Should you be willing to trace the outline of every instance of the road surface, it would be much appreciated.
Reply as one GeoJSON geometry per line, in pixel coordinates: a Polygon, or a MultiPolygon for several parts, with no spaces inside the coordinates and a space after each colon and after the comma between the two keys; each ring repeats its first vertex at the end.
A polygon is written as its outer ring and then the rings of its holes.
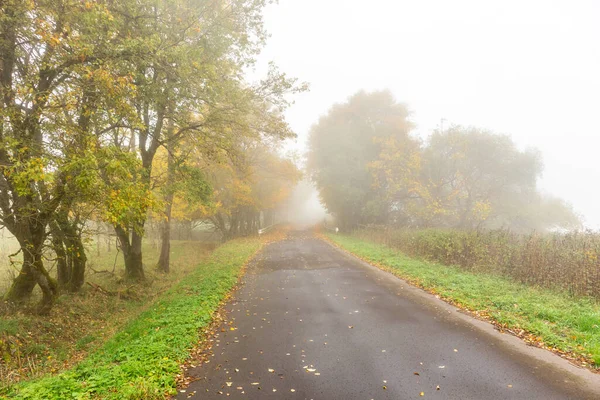
{"type": "Polygon", "coordinates": [[[517,338],[497,332],[487,323],[475,320],[440,300],[346,254],[306,232],[291,232],[287,240],[269,244],[250,266],[243,285],[227,308],[232,325],[224,324],[215,338],[209,362],[187,371],[196,381],[179,393],[177,398],[220,399],[227,397],[235,399],[579,399],[600,399],[598,376],[573,366],[549,352],[527,346],[517,338]]]}

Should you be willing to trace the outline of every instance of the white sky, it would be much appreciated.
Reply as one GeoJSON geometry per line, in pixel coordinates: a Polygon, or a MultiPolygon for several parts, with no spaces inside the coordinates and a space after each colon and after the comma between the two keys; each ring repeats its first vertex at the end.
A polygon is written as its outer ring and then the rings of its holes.
{"type": "Polygon", "coordinates": [[[285,72],[311,84],[311,91],[298,97],[295,104],[287,113],[288,120],[299,135],[298,146],[304,146],[309,128],[333,103],[341,102],[360,89],[372,90],[390,88],[398,100],[409,104],[419,134],[425,135],[438,126],[442,117],[450,124],[473,125],[508,134],[522,147],[534,146],[542,151],[546,167],[541,185],[544,190],[570,201],[591,227],[600,229],[600,1],[492,0],[281,0],[279,4],[268,6],[266,14],[266,27],[272,36],[260,59],[258,71],[269,61],[273,61],[285,72]]]}

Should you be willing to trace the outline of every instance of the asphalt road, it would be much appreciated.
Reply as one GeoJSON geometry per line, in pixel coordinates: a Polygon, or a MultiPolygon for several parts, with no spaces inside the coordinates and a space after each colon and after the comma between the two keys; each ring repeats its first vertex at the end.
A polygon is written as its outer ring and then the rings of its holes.
{"type": "Polygon", "coordinates": [[[268,245],[249,268],[242,287],[227,308],[232,325],[224,324],[215,338],[210,361],[186,372],[196,380],[176,398],[220,399],[226,397],[238,399],[500,399],[600,399],[598,376],[575,367],[549,352],[527,346],[518,339],[495,331],[489,324],[475,320],[454,308],[390,275],[349,256],[305,232],[292,232],[288,239],[268,245]]]}

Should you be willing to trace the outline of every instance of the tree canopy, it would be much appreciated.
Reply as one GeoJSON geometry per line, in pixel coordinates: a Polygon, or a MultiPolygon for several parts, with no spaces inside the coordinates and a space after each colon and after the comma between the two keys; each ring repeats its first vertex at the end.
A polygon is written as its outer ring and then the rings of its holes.
{"type": "Polygon", "coordinates": [[[561,200],[540,193],[538,183],[544,167],[540,155],[536,150],[520,150],[510,137],[474,127],[453,126],[446,130],[433,132],[424,142],[411,134],[412,126],[406,106],[396,102],[388,91],[368,93],[363,91],[351,97],[346,103],[335,105],[310,131],[309,169],[313,180],[319,189],[323,203],[343,227],[352,227],[358,224],[391,224],[410,227],[444,227],[464,229],[493,228],[507,228],[520,231],[577,228],[580,224],[579,218],[568,204],[561,200]]]}
{"type": "Polygon", "coordinates": [[[149,211],[162,209],[168,221],[175,198],[210,205],[213,190],[206,174],[194,162],[183,160],[192,152],[205,166],[222,161],[246,143],[276,142],[294,136],[282,115],[289,103],[286,95],[306,89],[272,67],[262,82],[246,82],[245,70],[252,65],[266,38],[262,18],[265,0],[130,0],[116,1],[44,0],[7,0],[0,3],[0,227],[6,227],[20,243],[24,263],[6,298],[17,302],[28,297],[37,284],[44,294],[38,311],[47,313],[62,287],[75,291],[82,287],[85,268],[82,234],[86,221],[92,218],[113,225],[125,262],[127,278],[139,281],[145,278],[141,244],[149,211]],[[44,264],[44,249],[49,240],[60,263],[57,283],[44,264]],[[153,173],[160,150],[169,155],[164,166],[167,180],[153,173]]]}

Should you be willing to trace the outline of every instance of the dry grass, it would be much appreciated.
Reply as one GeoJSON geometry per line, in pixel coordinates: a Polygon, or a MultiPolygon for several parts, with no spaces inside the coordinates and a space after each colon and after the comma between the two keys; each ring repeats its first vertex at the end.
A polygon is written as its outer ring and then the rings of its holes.
{"type": "Polygon", "coordinates": [[[415,231],[384,228],[369,228],[356,231],[355,236],[384,244],[396,248],[409,255],[444,264],[457,266],[467,271],[490,273],[512,278],[517,281],[528,285],[558,289],[572,295],[600,298],[600,233],[587,232],[520,235],[506,231],[487,231],[421,230],[415,231]]]}

